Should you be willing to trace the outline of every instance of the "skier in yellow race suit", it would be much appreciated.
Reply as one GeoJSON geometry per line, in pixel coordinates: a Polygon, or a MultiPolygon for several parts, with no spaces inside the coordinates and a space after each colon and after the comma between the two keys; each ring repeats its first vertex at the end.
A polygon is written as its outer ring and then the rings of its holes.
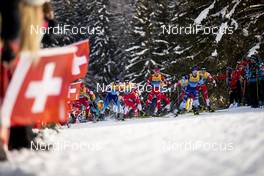
{"type": "Polygon", "coordinates": [[[199,87],[202,82],[202,77],[198,72],[198,68],[199,67],[195,66],[192,68],[192,72],[189,76],[188,83],[186,90],[186,92],[183,99],[182,103],[180,105],[179,110],[176,115],[180,114],[184,109],[185,111],[186,105],[186,101],[187,103],[188,98],[193,98],[193,110],[195,115],[198,115],[199,113],[199,87]]]}

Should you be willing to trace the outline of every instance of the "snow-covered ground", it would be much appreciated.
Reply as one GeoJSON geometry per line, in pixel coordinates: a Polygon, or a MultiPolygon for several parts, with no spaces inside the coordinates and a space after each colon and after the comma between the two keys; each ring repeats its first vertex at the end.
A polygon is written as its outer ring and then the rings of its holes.
{"type": "Polygon", "coordinates": [[[70,128],[63,128],[59,134],[52,133],[47,129],[44,134],[49,137],[48,141],[54,143],[54,150],[47,152],[34,152],[29,150],[19,151],[14,151],[9,154],[10,160],[4,163],[0,163],[0,176],[13,175],[41,175],[45,176],[50,175],[55,176],[96,175],[124,175],[128,176],[145,175],[169,175],[173,176],[178,175],[235,175],[239,176],[250,175],[256,175],[260,176],[264,175],[264,109],[253,109],[246,107],[236,109],[219,111],[211,114],[207,113],[203,113],[199,116],[195,117],[190,114],[183,115],[176,118],[171,117],[165,118],[155,118],[128,120],[123,122],[109,121],[93,124],[91,123],[74,125],[70,128]]]}

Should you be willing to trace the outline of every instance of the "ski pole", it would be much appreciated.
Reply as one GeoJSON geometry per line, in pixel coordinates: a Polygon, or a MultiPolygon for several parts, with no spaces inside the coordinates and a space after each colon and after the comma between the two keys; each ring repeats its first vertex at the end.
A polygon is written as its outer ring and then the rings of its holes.
{"type": "Polygon", "coordinates": [[[175,100],[172,105],[172,108],[175,104],[176,106],[180,104],[180,98],[181,98],[178,94],[178,96],[175,100]]]}
{"type": "Polygon", "coordinates": [[[259,102],[259,91],[258,88],[259,90],[258,86],[259,82],[258,84],[258,77],[257,68],[256,71],[256,84],[257,88],[256,86],[257,92],[257,102],[259,102]]]}
{"type": "Polygon", "coordinates": [[[242,96],[243,100],[244,105],[246,101],[245,99],[246,85],[246,80],[244,78],[243,83],[243,98],[242,96]]]}
{"type": "Polygon", "coordinates": [[[179,99],[180,95],[179,91],[180,92],[179,88],[178,90],[177,88],[177,95],[178,93],[177,100],[179,106],[180,100],[179,99]]]}
{"type": "Polygon", "coordinates": [[[179,101],[180,97],[179,93],[180,95],[179,91],[181,91],[177,88],[176,87],[177,93],[177,99],[176,97],[172,104],[172,108],[174,105],[178,105],[180,102],[179,103],[180,99],[179,101]]]}

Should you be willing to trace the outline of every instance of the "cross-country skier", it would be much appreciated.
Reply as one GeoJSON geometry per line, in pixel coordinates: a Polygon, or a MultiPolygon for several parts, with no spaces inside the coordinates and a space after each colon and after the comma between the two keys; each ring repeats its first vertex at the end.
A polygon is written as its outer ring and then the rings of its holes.
{"type": "Polygon", "coordinates": [[[80,92],[79,100],[78,100],[81,106],[82,110],[85,110],[86,114],[86,118],[89,115],[90,111],[90,103],[92,103],[92,100],[93,102],[96,98],[95,94],[90,89],[85,86],[85,84],[82,84],[80,92]]]}
{"type": "Polygon", "coordinates": [[[207,106],[208,111],[212,112],[213,111],[210,105],[210,101],[209,99],[207,85],[206,85],[208,81],[211,81],[213,84],[215,88],[216,86],[216,82],[213,78],[209,72],[208,73],[205,67],[204,67],[200,69],[202,70],[198,72],[200,73],[198,74],[200,74],[202,78],[201,80],[201,84],[199,88],[199,89],[202,93],[204,99],[206,103],[206,108],[207,106]]]}
{"type": "MultiPolygon", "coordinates": [[[[160,68],[157,67],[153,69],[154,73],[147,79],[147,84],[151,86],[151,91],[148,96],[145,107],[146,110],[149,111],[149,105],[152,101],[152,100],[156,95],[157,103],[156,101],[156,106],[154,114],[160,114],[161,112],[161,98],[164,96],[162,92],[161,91],[161,86],[165,81],[165,76],[160,72],[160,68]]],[[[166,103],[166,104],[165,108],[168,112],[170,107],[169,105],[170,103],[169,99],[165,99],[166,103]]]]}
{"type": "Polygon", "coordinates": [[[129,109],[132,108],[134,115],[134,117],[138,117],[139,113],[139,111],[142,111],[142,107],[140,99],[136,85],[129,81],[129,79],[125,79],[123,90],[124,93],[123,98],[125,105],[125,113],[124,113],[126,117],[129,115],[129,109]]]}
{"type": "Polygon", "coordinates": [[[184,97],[188,83],[188,75],[184,74],[183,73],[181,80],[180,80],[175,84],[175,88],[180,87],[181,89],[181,93],[179,98],[178,96],[179,100],[181,100],[182,101],[184,97]]]}
{"type": "Polygon", "coordinates": [[[193,66],[195,67],[192,67],[192,72],[189,76],[188,83],[186,90],[186,92],[183,99],[182,103],[181,103],[178,111],[176,115],[180,114],[184,110],[185,110],[187,100],[189,97],[193,98],[193,110],[195,115],[198,115],[199,113],[199,87],[203,81],[202,79],[203,79],[201,75],[200,75],[198,71],[198,67],[197,66],[193,66]]]}
{"type": "Polygon", "coordinates": [[[113,101],[114,106],[113,109],[114,113],[116,113],[116,118],[119,120],[124,120],[122,116],[121,118],[121,108],[119,98],[119,94],[121,89],[120,80],[118,79],[114,79],[116,80],[109,85],[110,90],[107,91],[107,94],[104,102],[104,106],[102,112],[101,110],[101,114],[104,114],[110,103],[113,101]]]}
{"type": "Polygon", "coordinates": [[[104,101],[99,99],[95,99],[97,100],[90,102],[90,111],[92,118],[93,122],[101,121],[105,120],[105,119],[102,113],[101,112],[103,109],[104,105],[104,101]]]}
{"type": "Polygon", "coordinates": [[[93,112],[91,112],[91,106],[93,106],[95,102],[96,98],[96,97],[93,91],[86,87],[84,83],[81,83],[80,89],[80,93],[79,98],[78,100],[70,101],[70,100],[67,102],[68,104],[70,119],[68,123],[75,123],[77,119],[80,123],[87,122],[88,118],[93,112]]]}

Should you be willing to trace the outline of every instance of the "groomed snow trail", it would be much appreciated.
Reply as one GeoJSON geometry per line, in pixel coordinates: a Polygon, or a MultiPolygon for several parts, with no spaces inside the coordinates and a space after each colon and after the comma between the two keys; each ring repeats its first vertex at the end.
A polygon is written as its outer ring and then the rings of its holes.
{"type": "Polygon", "coordinates": [[[10,153],[10,162],[0,163],[0,176],[19,175],[58,176],[111,175],[116,176],[120,175],[133,176],[142,175],[146,176],[161,175],[171,176],[180,175],[193,175],[210,176],[214,175],[229,176],[238,175],[236,176],[255,175],[260,176],[264,175],[264,109],[254,109],[247,107],[242,107],[235,109],[218,111],[214,113],[202,113],[198,118],[190,114],[183,115],[176,118],[171,117],[167,118],[152,118],[128,120],[123,122],[109,121],[94,124],[90,123],[73,125],[70,129],[63,128],[59,134],[54,134],[47,130],[46,134],[49,138],[49,142],[55,142],[54,150],[49,152],[35,152],[28,150],[24,150],[19,152],[15,151],[10,153]]]}

